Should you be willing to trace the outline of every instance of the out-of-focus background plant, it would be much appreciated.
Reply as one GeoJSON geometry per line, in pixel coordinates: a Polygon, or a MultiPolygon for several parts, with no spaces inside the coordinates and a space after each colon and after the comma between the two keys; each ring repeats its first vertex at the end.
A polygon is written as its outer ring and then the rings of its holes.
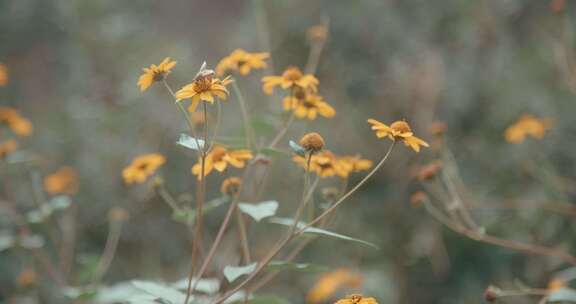
{"type": "MultiPolygon", "coordinates": [[[[569,285],[573,274],[575,195],[574,121],[576,85],[575,4],[568,0],[442,1],[401,0],[365,1],[176,1],[0,0],[0,123],[12,126],[13,131],[2,130],[0,176],[0,303],[82,303],[74,286],[101,283],[109,286],[134,279],[174,282],[188,276],[191,232],[181,219],[177,220],[157,187],[160,182],[181,204],[192,203],[195,179],[190,170],[197,156],[175,143],[187,127],[168,92],[158,84],[141,93],[136,84],[142,68],[169,56],[179,62],[169,81],[176,87],[191,82],[204,60],[212,67],[237,48],[271,54],[267,69],[252,71],[252,79],[237,77],[258,139],[273,135],[275,122],[282,112],[281,96],[268,97],[262,93],[260,76],[279,75],[290,65],[304,67],[313,50],[314,39],[326,39],[315,67],[323,96],[336,110],[335,118],[298,121],[278,145],[288,150],[288,139],[296,140],[309,130],[320,132],[331,150],[377,161],[387,150],[366,125],[366,118],[373,117],[386,122],[406,118],[417,134],[432,145],[417,155],[399,144],[385,166],[341,207],[333,222],[339,233],[360,237],[379,246],[379,250],[331,239],[319,239],[303,250],[295,261],[329,266],[316,272],[283,272],[261,290],[295,303],[331,303],[349,293],[361,292],[378,298],[380,303],[478,303],[500,297],[504,303],[536,303],[556,289],[564,292],[553,299],[575,300],[569,285]],[[133,186],[125,184],[121,172],[136,156],[160,152],[166,160],[155,183],[133,186]],[[542,246],[553,253],[506,245],[498,239],[542,246]],[[50,272],[50,260],[70,276],[66,285],[50,272]],[[317,24],[328,24],[327,36],[311,30],[317,24]],[[427,210],[444,212],[437,221],[427,210]]],[[[301,190],[302,170],[288,157],[275,159],[261,197],[279,201],[281,213],[301,190]]],[[[243,141],[241,107],[233,95],[224,105],[219,134],[230,145],[243,141]]],[[[258,257],[266,252],[269,224],[253,223],[249,228],[250,238],[261,240],[252,251],[258,257]]],[[[226,210],[218,207],[204,220],[209,239],[213,237],[226,210]]],[[[225,255],[231,248],[222,247],[214,264],[223,267],[239,257],[225,255]]],[[[218,193],[223,176],[209,176],[207,193],[218,193]]],[[[328,196],[339,181],[323,180],[320,186],[328,196]]],[[[349,184],[356,184],[362,176],[353,175],[349,184]]]]}

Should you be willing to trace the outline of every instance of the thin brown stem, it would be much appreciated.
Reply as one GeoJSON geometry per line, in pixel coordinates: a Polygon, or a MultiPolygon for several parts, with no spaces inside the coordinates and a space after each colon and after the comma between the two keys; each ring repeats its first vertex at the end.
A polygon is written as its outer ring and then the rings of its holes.
{"type": "Polygon", "coordinates": [[[251,125],[251,121],[249,113],[247,109],[245,100],[237,84],[236,79],[232,83],[232,87],[237,97],[243,119],[244,131],[246,139],[246,145],[248,149],[252,149],[253,147],[255,135],[254,130],[251,125]]]}
{"type": "Polygon", "coordinates": [[[240,238],[241,245],[243,258],[245,264],[250,264],[251,262],[251,256],[250,251],[247,234],[245,222],[244,218],[242,214],[238,208],[236,208],[236,220],[238,225],[238,229],[240,238]]]}
{"type": "Polygon", "coordinates": [[[110,221],[108,237],[107,238],[103,253],[99,262],[97,266],[91,281],[91,285],[93,286],[97,285],[108,270],[116,253],[116,249],[120,239],[122,228],[122,222],[113,220],[114,221],[110,221]]]}

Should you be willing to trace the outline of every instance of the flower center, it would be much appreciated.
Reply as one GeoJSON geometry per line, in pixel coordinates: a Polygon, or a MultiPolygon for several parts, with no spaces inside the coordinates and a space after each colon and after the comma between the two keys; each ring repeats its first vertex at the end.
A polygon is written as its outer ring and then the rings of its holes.
{"type": "Polygon", "coordinates": [[[153,80],[157,82],[162,81],[164,79],[165,73],[166,72],[159,71],[155,71],[153,75],[153,80]]]}
{"type": "Polygon", "coordinates": [[[146,163],[142,163],[137,166],[137,169],[141,171],[147,171],[145,170],[149,167],[149,163],[145,162],[146,163]]]}
{"type": "Polygon", "coordinates": [[[195,91],[198,93],[206,92],[207,91],[211,88],[212,82],[212,77],[211,75],[207,75],[205,76],[199,76],[195,81],[195,91]]]}
{"type": "Polygon", "coordinates": [[[360,303],[361,299],[362,301],[362,296],[360,295],[351,295],[350,298],[352,302],[353,303],[355,304],[360,303]]]}
{"type": "Polygon", "coordinates": [[[404,133],[411,132],[411,129],[409,125],[404,121],[396,121],[390,125],[390,128],[400,133],[404,133]]]}
{"type": "Polygon", "coordinates": [[[288,67],[284,72],[282,76],[285,79],[289,81],[295,81],[300,79],[303,75],[299,68],[295,67],[288,67]]]}

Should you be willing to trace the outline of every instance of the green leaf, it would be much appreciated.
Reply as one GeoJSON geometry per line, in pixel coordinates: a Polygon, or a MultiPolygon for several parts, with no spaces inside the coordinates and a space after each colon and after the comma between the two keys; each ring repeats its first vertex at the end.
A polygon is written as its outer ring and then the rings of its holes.
{"type": "Polygon", "coordinates": [[[547,303],[551,303],[562,302],[567,302],[576,303],[576,290],[569,288],[559,288],[561,289],[554,290],[548,297],[547,303]]]}
{"type": "Polygon", "coordinates": [[[290,302],[285,299],[276,296],[270,295],[263,295],[255,297],[248,302],[250,304],[290,304],[290,302]]]}
{"type": "Polygon", "coordinates": [[[290,139],[289,144],[290,148],[292,149],[294,153],[302,157],[305,157],[306,153],[306,150],[301,146],[297,143],[291,140],[290,139]]]}
{"type": "Polygon", "coordinates": [[[205,144],[203,140],[192,137],[186,134],[182,133],[181,135],[180,133],[180,137],[176,143],[187,148],[194,150],[202,150],[205,144]]]}
{"type": "Polygon", "coordinates": [[[305,272],[323,272],[328,270],[330,268],[320,265],[305,263],[297,263],[286,261],[271,261],[266,267],[267,270],[274,271],[291,270],[295,270],[305,272]]]}
{"type": "Polygon", "coordinates": [[[154,282],[146,281],[132,281],[133,286],[156,299],[162,299],[174,304],[183,303],[185,299],[185,295],[181,292],[177,290],[164,285],[159,284],[154,282]]]}
{"type": "MultiPolygon", "coordinates": [[[[196,217],[196,209],[183,209],[178,211],[174,211],[173,216],[172,216],[174,220],[182,223],[189,224],[193,224],[196,217]]],[[[228,197],[224,196],[217,198],[210,201],[205,204],[202,211],[204,215],[229,201],[228,197]]]]}
{"type": "Polygon", "coordinates": [[[259,221],[265,218],[275,215],[278,208],[278,202],[274,200],[266,201],[257,204],[243,203],[239,203],[238,207],[243,213],[247,214],[252,217],[255,221],[259,221]]]}
{"type": "Polygon", "coordinates": [[[6,234],[4,235],[0,235],[0,252],[11,248],[15,245],[15,241],[13,236],[11,235],[6,234]]]}
{"type": "Polygon", "coordinates": [[[54,213],[54,212],[68,208],[72,202],[68,196],[61,195],[54,197],[49,201],[44,204],[39,208],[31,211],[26,214],[26,218],[29,223],[39,223],[44,222],[44,220],[54,213]]]}
{"type": "MultiPolygon", "coordinates": [[[[220,288],[220,281],[214,278],[212,279],[200,279],[197,284],[195,291],[199,291],[208,294],[214,294],[218,292],[220,288]]],[[[188,286],[188,277],[181,280],[171,284],[170,286],[179,290],[186,290],[188,286]]],[[[192,282],[194,285],[198,278],[194,278],[192,282]]]]}
{"type": "Polygon", "coordinates": [[[226,266],[223,271],[224,275],[228,281],[229,282],[231,283],[241,276],[246,275],[251,273],[256,269],[257,263],[255,262],[244,266],[226,266]]]}
{"type": "MultiPolygon", "coordinates": [[[[309,227],[304,230],[303,234],[314,235],[327,236],[339,239],[359,243],[371,247],[375,249],[379,249],[379,247],[372,243],[359,239],[344,235],[318,228],[313,227],[309,227]]],[[[278,224],[288,226],[292,226],[294,222],[294,219],[286,218],[275,217],[268,220],[271,223],[278,224]]],[[[297,229],[303,229],[306,224],[300,221],[297,225],[297,229]]]]}

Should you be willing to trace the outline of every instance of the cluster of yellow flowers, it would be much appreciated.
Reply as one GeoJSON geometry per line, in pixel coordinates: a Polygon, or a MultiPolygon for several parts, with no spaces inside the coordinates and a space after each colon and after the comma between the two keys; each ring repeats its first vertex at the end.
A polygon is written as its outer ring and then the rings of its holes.
{"type": "MultiPolygon", "coordinates": [[[[358,155],[348,156],[337,156],[329,150],[325,150],[311,156],[310,165],[310,170],[318,175],[318,176],[323,178],[337,176],[343,178],[347,178],[352,173],[369,170],[372,166],[372,161],[363,159],[358,155]]],[[[307,161],[305,157],[297,155],[292,158],[296,163],[305,168],[307,165],[307,161]]]]}
{"type": "Polygon", "coordinates": [[[134,159],[131,164],[122,171],[122,175],[124,180],[127,184],[139,183],[143,183],[146,179],[155,173],[157,169],[165,163],[165,157],[159,154],[153,153],[139,156],[134,159]]]}
{"type": "Polygon", "coordinates": [[[524,114],[515,123],[508,127],[505,131],[505,138],[508,142],[516,144],[522,143],[526,138],[526,137],[530,136],[536,139],[542,139],[547,131],[551,125],[551,119],[540,119],[532,115],[528,114],[524,114]]]}

